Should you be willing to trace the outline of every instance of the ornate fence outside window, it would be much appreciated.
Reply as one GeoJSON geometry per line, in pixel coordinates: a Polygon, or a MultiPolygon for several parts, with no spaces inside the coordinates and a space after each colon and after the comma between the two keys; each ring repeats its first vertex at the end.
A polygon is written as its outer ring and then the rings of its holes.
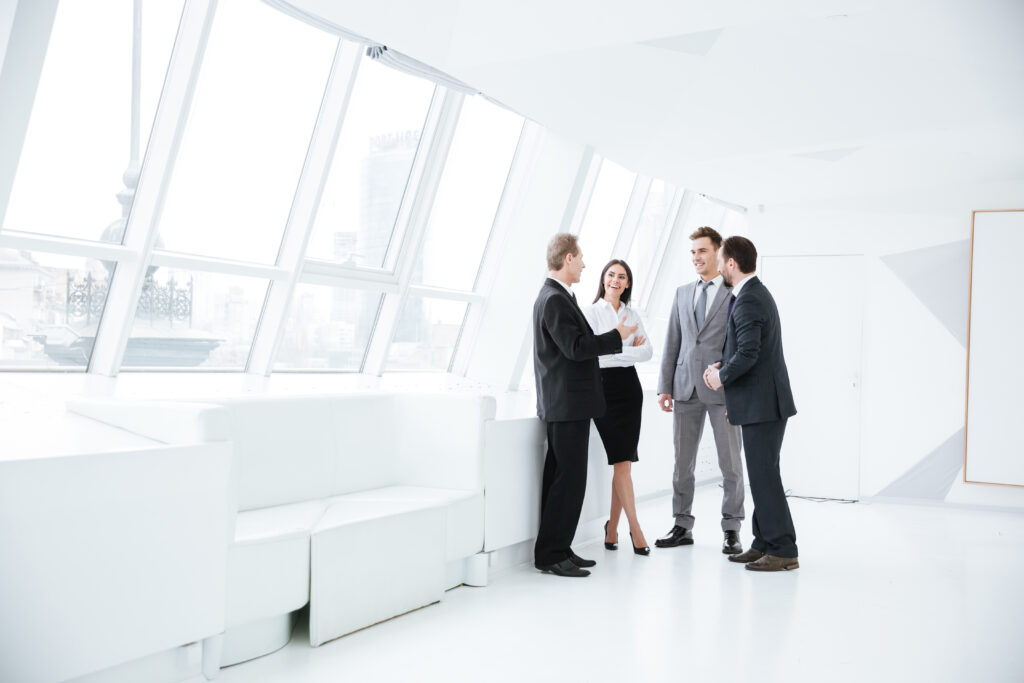
{"type": "MultiPolygon", "coordinates": [[[[189,278],[188,283],[180,284],[172,277],[163,285],[157,283],[151,276],[147,276],[142,289],[136,313],[137,317],[147,320],[152,324],[159,321],[165,321],[172,327],[176,324],[187,323],[188,328],[192,326],[193,296],[193,279],[189,278]]],[[[75,279],[73,271],[67,271],[65,323],[84,318],[87,325],[100,318],[109,286],[109,279],[98,279],[88,272],[83,279],[75,279]]]]}

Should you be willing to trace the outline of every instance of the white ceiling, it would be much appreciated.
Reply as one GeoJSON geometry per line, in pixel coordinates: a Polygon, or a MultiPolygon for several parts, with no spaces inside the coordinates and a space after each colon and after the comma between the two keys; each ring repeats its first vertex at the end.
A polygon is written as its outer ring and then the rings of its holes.
{"type": "Polygon", "coordinates": [[[848,209],[925,212],[985,208],[1019,208],[1024,202],[1024,0],[846,0],[741,0],[736,2],[565,0],[373,0],[292,0],[290,4],[443,70],[552,130],[594,146],[602,154],[630,168],[740,204],[825,206],[848,209]]]}

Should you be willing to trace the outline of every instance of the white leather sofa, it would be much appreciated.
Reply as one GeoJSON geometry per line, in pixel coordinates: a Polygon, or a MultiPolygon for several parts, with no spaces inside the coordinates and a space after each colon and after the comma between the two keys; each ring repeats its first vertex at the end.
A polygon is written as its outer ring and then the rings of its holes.
{"type": "Polygon", "coordinates": [[[69,402],[69,410],[168,443],[230,440],[233,444],[232,476],[236,486],[238,515],[227,563],[226,633],[221,664],[226,666],[274,651],[288,642],[298,611],[309,602],[311,644],[318,644],[440,599],[445,589],[462,583],[485,585],[483,456],[484,426],[495,417],[494,398],[451,394],[358,394],[351,395],[243,397],[177,404],[106,399],[77,399],[69,402]]]}
{"type": "Polygon", "coordinates": [[[227,545],[232,534],[234,511],[230,503],[230,444],[153,445],[48,457],[17,458],[8,440],[0,468],[0,682],[47,683],[71,679],[106,680],[101,673],[120,666],[123,675],[115,680],[145,680],[149,658],[170,650],[170,668],[188,669],[189,663],[180,661],[202,642],[202,671],[211,678],[219,669],[223,633],[227,545]]]}

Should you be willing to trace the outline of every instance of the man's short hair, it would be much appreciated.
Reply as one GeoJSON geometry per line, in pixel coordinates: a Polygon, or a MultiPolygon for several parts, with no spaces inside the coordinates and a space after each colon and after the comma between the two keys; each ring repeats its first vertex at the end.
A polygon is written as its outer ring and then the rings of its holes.
{"type": "Polygon", "coordinates": [[[721,247],[722,251],[722,260],[725,261],[731,258],[735,260],[740,270],[744,273],[752,273],[756,270],[757,256],[757,252],[753,243],[747,238],[740,236],[730,236],[724,240],[721,247]]]}
{"type": "Polygon", "coordinates": [[[570,254],[579,255],[579,248],[577,238],[575,235],[568,233],[556,233],[549,242],[547,248],[547,263],[549,271],[558,271],[562,269],[566,255],[570,254]]]}
{"type": "Polygon", "coordinates": [[[705,237],[710,239],[716,251],[721,248],[723,240],[722,236],[714,229],[707,226],[703,226],[694,231],[689,237],[690,240],[696,240],[705,237]]]}

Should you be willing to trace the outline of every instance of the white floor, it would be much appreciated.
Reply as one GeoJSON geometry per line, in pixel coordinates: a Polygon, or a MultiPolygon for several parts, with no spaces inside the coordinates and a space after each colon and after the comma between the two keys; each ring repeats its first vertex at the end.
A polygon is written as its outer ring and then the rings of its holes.
{"type": "MultiPolygon", "coordinates": [[[[576,547],[577,553],[599,561],[591,578],[569,579],[539,573],[527,564],[492,577],[489,587],[451,589],[439,603],[312,649],[301,625],[286,649],[221,671],[219,683],[375,681],[922,681],[1024,682],[1024,513],[933,506],[820,503],[791,499],[801,553],[801,569],[779,574],[749,573],[720,553],[717,511],[721,489],[710,485],[698,490],[694,547],[652,550],[650,558],[631,554],[624,524],[619,552],[606,552],[597,538],[576,547]]],[[[651,543],[671,526],[670,500],[661,498],[641,506],[641,521],[651,543]]],[[[365,562],[373,562],[372,547],[362,553],[365,562]]],[[[749,544],[749,528],[744,528],[744,545],[749,544]]]]}

